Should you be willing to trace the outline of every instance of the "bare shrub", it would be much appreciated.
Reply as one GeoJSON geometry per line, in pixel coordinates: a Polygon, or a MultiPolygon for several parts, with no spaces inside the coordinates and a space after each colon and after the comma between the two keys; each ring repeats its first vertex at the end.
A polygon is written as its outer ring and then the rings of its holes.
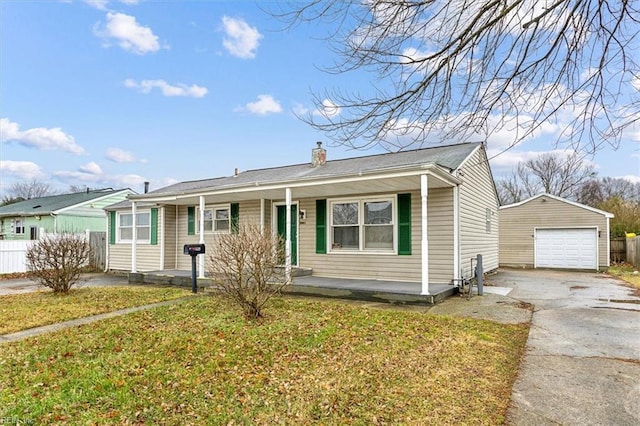
{"type": "Polygon", "coordinates": [[[269,299],[291,282],[283,273],[283,269],[278,267],[279,260],[284,258],[284,245],[281,238],[274,235],[269,230],[263,231],[258,225],[248,224],[240,226],[237,233],[219,235],[209,258],[208,272],[218,287],[221,294],[236,303],[242,308],[244,316],[249,319],[256,319],[263,316],[263,308],[269,299]]]}
{"type": "Polygon", "coordinates": [[[28,274],[29,278],[36,281],[41,285],[50,288],[57,293],[67,294],[72,286],[80,281],[81,274],[91,258],[92,249],[88,241],[83,235],[69,234],[47,235],[32,244],[26,254],[28,274]]]}

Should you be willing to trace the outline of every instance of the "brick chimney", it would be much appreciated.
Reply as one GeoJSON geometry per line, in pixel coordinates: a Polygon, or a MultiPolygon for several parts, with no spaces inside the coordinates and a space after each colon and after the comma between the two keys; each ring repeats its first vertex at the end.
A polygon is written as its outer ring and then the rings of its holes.
{"type": "Polygon", "coordinates": [[[312,149],[312,166],[315,167],[323,165],[326,163],[326,151],[322,146],[322,142],[318,141],[320,142],[317,142],[317,148],[312,149]]]}

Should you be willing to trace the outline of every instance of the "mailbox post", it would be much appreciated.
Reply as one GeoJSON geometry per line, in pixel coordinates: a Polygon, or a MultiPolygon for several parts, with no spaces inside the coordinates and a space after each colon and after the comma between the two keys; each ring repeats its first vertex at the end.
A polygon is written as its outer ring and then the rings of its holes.
{"type": "Polygon", "coordinates": [[[192,272],[192,292],[197,294],[197,286],[196,259],[197,255],[201,254],[205,254],[205,244],[185,244],[183,248],[183,254],[191,256],[192,272]]]}

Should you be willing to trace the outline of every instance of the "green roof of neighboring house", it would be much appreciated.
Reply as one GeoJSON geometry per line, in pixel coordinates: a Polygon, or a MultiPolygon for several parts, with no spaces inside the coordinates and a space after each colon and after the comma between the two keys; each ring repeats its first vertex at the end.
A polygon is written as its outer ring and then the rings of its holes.
{"type": "Polygon", "coordinates": [[[3,206],[0,206],[0,217],[26,216],[55,214],[62,210],[96,200],[125,192],[133,193],[129,188],[116,190],[110,189],[96,190],[85,192],[55,195],[35,198],[3,206]]]}

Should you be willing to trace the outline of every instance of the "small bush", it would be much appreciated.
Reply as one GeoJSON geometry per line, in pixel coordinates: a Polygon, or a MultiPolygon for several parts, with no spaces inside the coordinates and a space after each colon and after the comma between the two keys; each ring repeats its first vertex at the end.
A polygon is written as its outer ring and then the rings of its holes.
{"type": "Polygon", "coordinates": [[[68,293],[70,289],[80,281],[81,274],[91,258],[92,249],[89,243],[83,235],[67,234],[49,235],[33,243],[26,253],[28,276],[41,285],[50,288],[56,293],[68,293]]]}
{"type": "Polygon", "coordinates": [[[222,295],[233,301],[242,308],[244,316],[249,319],[256,319],[263,316],[263,309],[268,300],[277,293],[285,286],[289,284],[289,280],[283,275],[283,269],[278,267],[280,259],[284,258],[283,252],[284,246],[282,239],[274,235],[269,231],[263,231],[256,225],[242,225],[237,233],[226,234],[218,236],[209,259],[208,272],[213,279],[222,295]]]}

